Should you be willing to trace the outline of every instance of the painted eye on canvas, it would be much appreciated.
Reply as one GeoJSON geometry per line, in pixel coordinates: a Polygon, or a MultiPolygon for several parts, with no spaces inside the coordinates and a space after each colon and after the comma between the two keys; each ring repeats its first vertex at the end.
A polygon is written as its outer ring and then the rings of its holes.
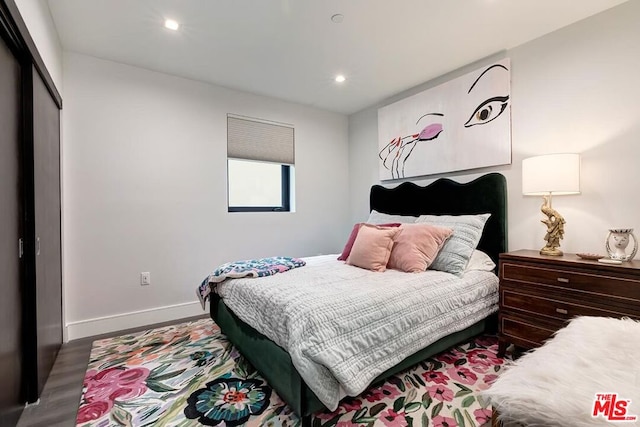
{"type": "Polygon", "coordinates": [[[494,120],[502,114],[508,104],[509,96],[502,97],[494,97],[486,100],[479,105],[465,124],[464,127],[469,127],[477,125],[482,125],[490,122],[494,120]]]}

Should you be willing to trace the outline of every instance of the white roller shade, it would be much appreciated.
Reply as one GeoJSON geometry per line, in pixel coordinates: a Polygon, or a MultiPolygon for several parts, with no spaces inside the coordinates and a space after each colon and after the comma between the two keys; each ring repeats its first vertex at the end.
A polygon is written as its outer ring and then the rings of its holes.
{"type": "Polygon", "coordinates": [[[294,128],[289,126],[234,116],[228,115],[228,158],[263,161],[293,165],[294,161],[294,128]]]}

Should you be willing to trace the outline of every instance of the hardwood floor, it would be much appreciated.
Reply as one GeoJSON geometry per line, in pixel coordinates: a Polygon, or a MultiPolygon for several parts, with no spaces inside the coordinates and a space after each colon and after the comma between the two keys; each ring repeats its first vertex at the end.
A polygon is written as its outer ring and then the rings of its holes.
{"type": "Polygon", "coordinates": [[[93,340],[117,336],[125,334],[199,319],[209,317],[206,315],[196,317],[147,326],[73,341],[63,344],[50,374],[45,385],[38,404],[34,404],[25,408],[16,427],[74,427],[82,390],[82,385],[92,346],[93,340]]]}

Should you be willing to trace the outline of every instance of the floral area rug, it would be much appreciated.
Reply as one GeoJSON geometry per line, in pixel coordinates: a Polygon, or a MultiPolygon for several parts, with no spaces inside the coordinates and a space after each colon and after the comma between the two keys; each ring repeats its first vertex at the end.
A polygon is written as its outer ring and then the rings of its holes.
{"type": "MultiPolygon", "coordinates": [[[[234,348],[211,319],[171,326],[94,342],[77,417],[77,425],[85,427],[130,426],[231,426],[246,425],[275,427],[300,425],[300,420],[234,348]]],[[[497,341],[495,337],[482,336],[425,361],[364,392],[360,397],[344,399],[336,411],[316,414],[311,422],[314,427],[379,426],[393,427],[398,426],[468,427],[488,425],[491,415],[490,406],[480,398],[478,391],[485,389],[494,381],[503,363],[497,356],[497,341]]]]}

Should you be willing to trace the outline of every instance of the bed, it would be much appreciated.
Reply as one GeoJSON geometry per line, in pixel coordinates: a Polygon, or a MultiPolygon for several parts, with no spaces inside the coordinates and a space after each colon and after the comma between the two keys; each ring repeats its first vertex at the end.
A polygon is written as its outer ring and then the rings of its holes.
{"type": "MultiPolygon", "coordinates": [[[[490,214],[477,248],[487,253],[497,265],[499,253],[506,251],[507,238],[506,225],[506,180],[501,174],[491,173],[464,184],[442,178],[425,187],[406,182],[392,189],[376,185],[371,188],[370,199],[370,209],[393,215],[406,215],[417,216],[427,214],[437,215],[490,214]]],[[[303,423],[308,423],[310,415],[326,407],[305,382],[293,363],[291,355],[271,339],[242,320],[229,308],[218,294],[211,294],[211,316],[228,338],[298,415],[303,416],[303,423]]],[[[379,374],[371,383],[384,379],[452,346],[481,333],[492,326],[494,316],[487,316],[476,321],[472,324],[440,338],[424,348],[420,349],[379,374]]]]}

